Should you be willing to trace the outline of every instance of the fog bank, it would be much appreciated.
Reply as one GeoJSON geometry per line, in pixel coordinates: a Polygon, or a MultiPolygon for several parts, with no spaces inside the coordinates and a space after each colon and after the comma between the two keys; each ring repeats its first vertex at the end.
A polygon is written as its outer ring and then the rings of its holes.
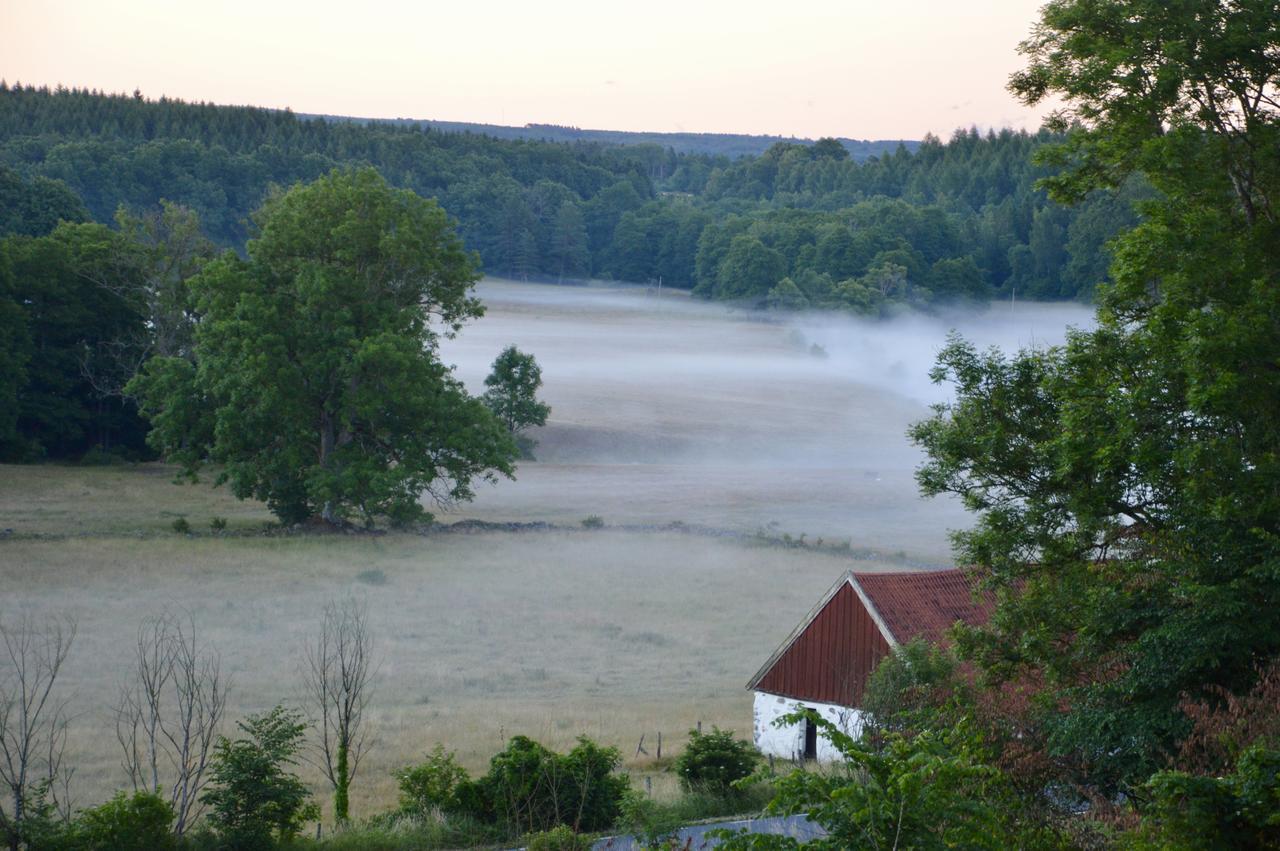
{"type": "Polygon", "coordinates": [[[774,523],[785,531],[851,539],[855,544],[937,559],[947,558],[946,530],[968,523],[954,501],[919,499],[911,474],[922,458],[904,434],[910,424],[928,415],[928,404],[947,398],[949,388],[932,385],[927,374],[951,329],[980,345],[1011,350],[1062,343],[1068,326],[1086,327],[1093,321],[1090,308],[1072,304],[998,304],[978,310],[875,321],[825,314],[776,319],[643,289],[559,287],[488,279],[477,288],[488,313],[443,346],[443,356],[473,392],[480,392],[494,356],[510,343],[537,356],[545,381],[543,396],[554,408],[547,426],[536,431],[538,461],[522,463],[516,481],[482,489],[476,502],[448,516],[572,522],[595,513],[614,523],[665,523],[675,520],[748,530],[774,523]]]}

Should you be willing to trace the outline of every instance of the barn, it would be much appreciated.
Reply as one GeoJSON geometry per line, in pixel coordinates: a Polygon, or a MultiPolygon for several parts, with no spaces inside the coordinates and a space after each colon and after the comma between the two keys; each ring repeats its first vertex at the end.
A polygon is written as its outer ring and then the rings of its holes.
{"type": "Polygon", "coordinates": [[[958,621],[975,624],[986,620],[991,606],[974,598],[968,583],[959,569],[940,571],[888,573],[845,573],[783,642],[746,687],[754,692],[754,741],[760,752],[785,758],[829,761],[837,756],[829,741],[819,736],[813,722],[783,727],[773,725],[776,718],[802,708],[813,709],[848,734],[858,736],[864,721],[859,707],[868,675],[893,648],[920,636],[932,642],[944,641],[946,632],[958,621]]]}

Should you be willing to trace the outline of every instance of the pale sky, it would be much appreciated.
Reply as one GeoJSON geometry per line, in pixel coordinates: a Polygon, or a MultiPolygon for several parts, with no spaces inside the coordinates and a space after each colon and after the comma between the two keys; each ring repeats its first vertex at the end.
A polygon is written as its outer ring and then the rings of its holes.
{"type": "Polygon", "coordinates": [[[958,126],[1037,128],[1042,114],[1019,105],[1004,89],[1008,75],[1022,64],[1014,48],[1027,35],[1043,0],[803,0],[796,2],[657,0],[624,3],[565,0],[412,2],[300,0],[232,0],[198,3],[170,0],[0,0],[0,76],[9,81],[127,91],[197,100],[369,117],[406,117],[504,124],[549,123],[618,130],[693,131],[863,138],[920,138],[928,131],[945,138],[958,126]]]}

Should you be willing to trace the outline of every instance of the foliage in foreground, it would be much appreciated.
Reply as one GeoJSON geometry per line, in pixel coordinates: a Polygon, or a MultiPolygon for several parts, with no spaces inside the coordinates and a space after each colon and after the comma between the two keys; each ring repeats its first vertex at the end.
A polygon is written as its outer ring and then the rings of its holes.
{"type": "MultiPolygon", "coordinates": [[[[766,809],[767,814],[783,816],[804,814],[827,831],[827,836],[803,844],[809,849],[890,848],[939,849],[959,847],[993,849],[1066,847],[1065,838],[1042,820],[1029,817],[1026,805],[1005,775],[990,763],[990,753],[972,729],[963,724],[950,731],[927,731],[911,737],[891,733],[879,749],[866,746],[814,712],[797,712],[778,720],[782,724],[800,724],[807,718],[818,726],[819,734],[829,739],[843,762],[824,770],[798,769],[774,781],[776,795],[766,809]]],[[[723,834],[727,851],[801,848],[801,843],[790,837],[723,834]]]]}
{"type": "Polygon", "coordinates": [[[319,818],[319,809],[312,801],[306,785],[288,769],[294,764],[307,726],[300,714],[278,706],[263,715],[253,716],[237,724],[243,736],[237,739],[219,738],[212,758],[211,787],[201,799],[209,807],[208,824],[224,846],[239,851],[273,848],[296,837],[305,823],[319,818]]]}
{"type": "Polygon", "coordinates": [[[1000,600],[989,626],[965,632],[959,650],[992,681],[1039,680],[1038,725],[1051,757],[1062,762],[1068,779],[1107,799],[1139,791],[1154,772],[1165,769],[1192,728],[1182,703],[1249,692],[1261,665],[1280,653],[1280,533],[1280,186],[1280,107],[1273,94],[1280,79],[1280,20],[1272,3],[1053,0],[1022,49],[1029,63],[1010,85],[1027,103],[1061,99],[1056,124],[1069,132],[1064,145],[1045,151],[1046,161],[1064,168],[1047,186],[1059,200],[1075,201],[1140,176],[1160,193],[1144,205],[1144,221],[1114,241],[1113,284],[1101,289],[1096,328],[1072,333],[1064,346],[1009,356],[953,339],[940,356],[934,379],[953,385],[955,399],[911,431],[929,457],[917,476],[925,494],[956,494],[975,515],[974,527],[956,536],[957,555],[1000,600]]]}
{"type": "Polygon", "coordinates": [[[773,788],[766,782],[744,782],[724,795],[703,790],[686,792],[672,802],[659,801],[636,790],[629,790],[624,798],[618,830],[635,836],[644,847],[665,847],[680,828],[708,820],[759,815],[773,797],[773,788]]]}

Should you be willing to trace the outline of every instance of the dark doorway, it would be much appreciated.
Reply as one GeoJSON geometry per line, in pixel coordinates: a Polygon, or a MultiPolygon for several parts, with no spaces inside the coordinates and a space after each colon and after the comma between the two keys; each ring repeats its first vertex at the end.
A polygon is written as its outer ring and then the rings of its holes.
{"type": "Polygon", "coordinates": [[[803,758],[806,760],[816,760],[817,746],[817,728],[812,719],[806,718],[804,724],[804,747],[803,758]]]}

